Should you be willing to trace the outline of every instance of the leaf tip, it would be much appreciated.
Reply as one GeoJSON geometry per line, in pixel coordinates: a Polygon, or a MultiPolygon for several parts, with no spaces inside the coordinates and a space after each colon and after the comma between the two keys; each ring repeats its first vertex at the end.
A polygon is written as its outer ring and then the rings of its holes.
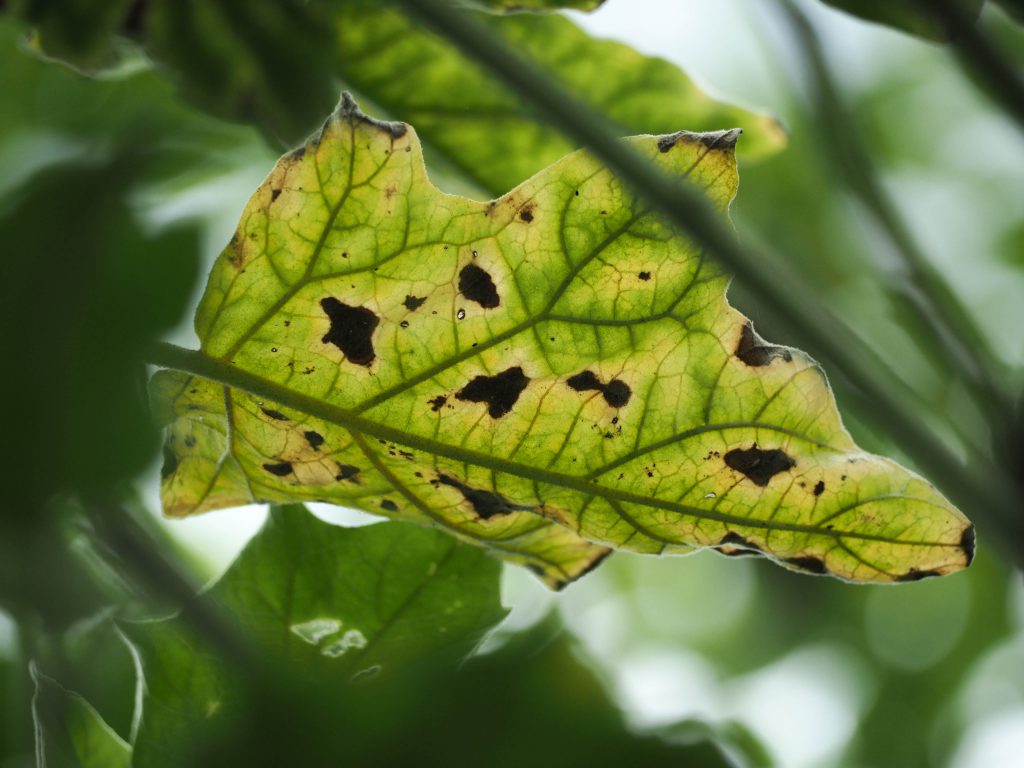
{"type": "Polygon", "coordinates": [[[333,118],[339,119],[362,122],[380,129],[390,134],[392,138],[398,139],[405,135],[409,127],[403,122],[381,120],[367,116],[359,107],[351,93],[344,90],[333,118]]]}
{"type": "Polygon", "coordinates": [[[681,142],[702,144],[709,150],[734,151],[740,135],[744,132],[742,128],[734,128],[725,130],[698,133],[687,131],[682,131],[658,137],[658,148],[663,153],[667,153],[681,142]]]}
{"type": "Polygon", "coordinates": [[[965,558],[965,567],[969,567],[972,563],[974,559],[976,547],[975,525],[971,524],[963,531],[960,542],[960,546],[965,558]]]}

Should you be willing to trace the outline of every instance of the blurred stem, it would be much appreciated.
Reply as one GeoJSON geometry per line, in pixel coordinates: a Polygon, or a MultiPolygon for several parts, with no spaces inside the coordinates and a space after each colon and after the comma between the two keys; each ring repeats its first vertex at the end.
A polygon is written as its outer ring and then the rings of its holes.
{"type": "Polygon", "coordinates": [[[1016,121],[1018,128],[1024,130],[1024,78],[1002,54],[993,40],[979,27],[978,23],[953,0],[911,0],[921,13],[931,17],[945,33],[964,69],[985,85],[990,97],[1001,106],[1010,117],[1016,121]]]}
{"type": "Polygon", "coordinates": [[[916,242],[893,200],[881,183],[870,153],[857,131],[855,120],[842,99],[825,57],[819,36],[807,18],[792,0],[778,0],[799,43],[798,48],[813,79],[816,100],[815,115],[821,126],[820,134],[832,143],[830,157],[836,162],[847,185],[884,231],[901,259],[905,274],[904,281],[893,286],[897,301],[904,300],[930,335],[929,351],[932,359],[940,361],[952,354],[955,370],[964,375],[978,405],[987,414],[994,431],[1000,428],[1002,418],[1012,407],[1012,400],[1000,381],[998,359],[972,317],[939,271],[935,269],[916,242]]]}
{"type": "MultiPolygon", "coordinates": [[[[916,463],[964,507],[990,523],[1009,539],[1017,563],[1024,561],[1024,521],[1020,518],[1017,491],[1003,467],[986,461],[985,471],[974,475],[943,444],[940,438],[915,415],[907,412],[890,394],[894,378],[874,366],[861,341],[832,313],[805,281],[776,259],[767,259],[743,248],[695,188],[658,171],[624,143],[618,141],[604,117],[558,84],[557,78],[510,49],[504,41],[470,15],[441,0],[394,0],[398,5],[482,65],[538,111],[539,115],[576,142],[585,146],[615,174],[745,283],[755,287],[764,304],[787,326],[800,328],[813,354],[834,366],[875,405],[870,413],[916,463]]],[[[163,347],[158,358],[169,359],[163,347]]]]}
{"type": "MultiPolygon", "coordinates": [[[[306,414],[348,430],[474,465],[481,465],[480,455],[463,447],[417,436],[364,416],[354,410],[343,408],[294,390],[241,369],[228,361],[208,356],[202,351],[185,349],[166,343],[157,343],[150,346],[147,361],[155,366],[184,371],[306,414]]],[[[917,431],[903,436],[915,450],[911,454],[934,478],[942,478],[940,484],[961,508],[973,510],[978,518],[983,517],[1004,535],[992,540],[1009,545],[1010,554],[1019,564],[1024,562],[1020,524],[1011,501],[1014,489],[997,474],[992,476],[974,475],[926,428],[905,413],[887,395],[884,402],[873,401],[874,411],[917,424],[917,431]]],[[[496,472],[505,472],[591,493],[596,490],[591,481],[583,477],[569,477],[531,466],[527,475],[524,466],[500,456],[488,455],[486,467],[496,472]]]]}

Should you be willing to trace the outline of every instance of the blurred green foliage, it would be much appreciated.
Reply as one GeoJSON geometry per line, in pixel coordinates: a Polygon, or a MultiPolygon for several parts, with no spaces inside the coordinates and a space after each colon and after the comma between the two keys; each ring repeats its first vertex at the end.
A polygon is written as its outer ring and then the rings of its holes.
{"type": "MultiPolygon", "coordinates": [[[[156,465],[159,442],[145,409],[143,349],[183,319],[200,266],[204,223],[172,214],[170,227],[151,215],[151,201],[182,202],[202,183],[225,178],[254,156],[272,157],[259,136],[290,145],[308,133],[336,101],[340,80],[360,84],[335,35],[332,3],[11,1],[0,21],[0,232],[5,268],[0,306],[6,332],[4,502],[0,523],[0,681],[0,764],[32,765],[34,751],[30,701],[38,682],[38,726],[56,765],[86,744],[102,765],[121,760],[132,733],[136,668],[120,633],[184,607],[178,618],[148,627],[170,644],[165,678],[189,717],[206,713],[191,703],[221,674],[240,708],[226,711],[226,727],[205,732],[198,764],[280,764],[281,753],[329,763],[343,750],[357,764],[418,760],[517,765],[544,757],[570,764],[768,765],[789,754],[781,735],[795,731],[807,745],[831,737],[814,755],[824,765],[947,766],[984,718],[1024,706],[1021,574],[995,555],[998,528],[979,528],[979,558],[966,575],[896,588],[860,588],[790,574],[763,563],[705,555],[674,561],[619,556],[557,600],[572,637],[547,620],[524,634],[502,629],[487,652],[455,668],[434,656],[358,685],[319,685],[307,675],[278,674],[279,658],[227,621],[235,646],[202,634],[197,605],[155,591],[131,558],[103,535],[103,520],[82,510],[111,503],[136,510],[130,485],[156,465]],[[799,695],[816,684],[827,705],[815,731],[793,720],[815,714],[799,695]],[[659,735],[636,735],[646,710],[661,708],[659,735]],[[770,706],[755,706],[760,683],[771,685],[770,706]],[[648,661],[660,687],[639,686],[648,661]],[[33,54],[43,50],[80,70],[33,54]],[[710,705],[708,687],[727,703],[710,705]],[[251,125],[228,124],[201,110],[251,125]]],[[[1009,386],[1021,388],[1020,306],[1004,298],[1006,285],[1019,285],[1022,258],[1017,139],[938,52],[919,46],[876,81],[844,81],[844,94],[858,131],[922,237],[1000,354],[1009,386]],[[915,193],[935,208],[922,219],[915,193]]],[[[913,407],[954,446],[985,442],[993,425],[965,391],[950,362],[924,352],[920,334],[888,289],[892,260],[837,173],[820,118],[794,75],[780,109],[790,132],[788,150],[744,166],[736,217],[741,237],[787,255],[919,397],[913,407]]],[[[299,570],[334,561],[303,561],[313,546],[300,536],[300,552],[269,545],[264,532],[232,575],[200,603],[263,606],[277,642],[294,644],[271,599],[282,557],[299,570]]],[[[889,454],[899,452],[860,399],[839,381],[840,400],[861,444],[889,454]]],[[[703,126],[646,124],[645,109],[665,108],[658,120],[682,121],[676,104],[656,91],[630,115],[614,116],[634,133],[703,126]]],[[[489,606],[461,639],[468,644],[498,613],[494,564],[474,573],[489,606]]],[[[449,156],[439,165],[451,189],[489,188],[497,179],[474,177],[449,156]]],[[[563,28],[567,40],[576,35],[561,18],[494,19],[500,29],[563,28]]],[[[412,120],[415,91],[388,97],[366,91],[398,119],[412,120]]],[[[512,619],[553,598],[521,582],[512,619]]],[[[988,26],[1010,53],[1021,51],[1019,29],[997,17],[988,26]]],[[[529,114],[491,118],[486,130],[498,138],[531,123],[529,114]]],[[[772,325],[751,291],[733,297],[765,329],[772,325]]],[[[164,537],[158,549],[197,578],[195,565],[164,537]]],[[[435,149],[455,151],[458,141],[435,139],[435,149]]],[[[576,86],[607,75],[596,65],[576,86]]],[[[1005,0],[1001,7],[1020,18],[1020,4],[1005,0]]],[[[436,54],[445,46],[418,32],[436,54]]],[[[331,534],[313,523],[315,542],[331,534]]],[[[457,62],[448,76],[466,76],[457,62]]]]}

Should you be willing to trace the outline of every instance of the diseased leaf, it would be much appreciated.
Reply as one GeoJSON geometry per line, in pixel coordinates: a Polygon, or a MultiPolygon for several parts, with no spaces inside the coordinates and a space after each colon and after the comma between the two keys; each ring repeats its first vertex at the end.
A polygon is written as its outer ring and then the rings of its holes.
{"type": "MultiPolygon", "coordinates": [[[[389,675],[412,662],[442,658],[453,665],[470,652],[486,631],[506,615],[500,601],[500,564],[476,548],[463,545],[441,532],[391,521],[360,528],[344,528],[323,523],[300,506],[272,508],[267,522],[204,599],[214,602],[238,628],[242,636],[253,639],[275,664],[287,663],[305,679],[337,689],[351,681],[389,675]]],[[[124,631],[136,651],[145,685],[142,723],[136,743],[135,766],[188,766],[204,747],[201,740],[239,714],[239,708],[246,706],[226,668],[181,618],[166,621],[124,625],[124,631]]]]}
{"type": "Polygon", "coordinates": [[[37,765],[47,768],[127,768],[131,765],[131,749],[100,716],[94,708],[81,696],[65,689],[55,681],[45,675],[33,664],[31,674],[36,687],[32,710],[35,723],[37,765]]]}
{"type": "MultiPolygon", "coordinates": [[[[948,34],[937,22],[921,9],[920,3],[909,0],[824,0],[825,3],[867,20],[885,24],[894,28],[933,40],[948,41],[948,34]]],[[[957,0],[963,11],[976,19],[986,0],[957,0]]]]}
{"type": "MultiPolygon", "coordinates": [[[[973,553],[973,527],[933,487],[893,462],[861,452],[841,425],[831,392],[818,365],[796,350],[767,345],[725,300],[726,277],[692,245],[652,214],[586,152],[570,155],[498,200],[485,204],[441,194],[426,179],[419,143],[409,126],[370,120],[346,97],[315,140],[281,159],[244,212],[238,231],[215,265],[196,318],[208,374],[239,383],[245,391],[179,373],[162,373],[154,382],[154,396],[170,434],[163,497],[167,514],[184,515],[254,500],[320,499],[447,528],[539,571],[551,585],[562,585],[594,565],[610,547],[648,553],[684,553],[711,546],[727,554],[762,553],[792,569],[861,581],[898,581],[948,573],[968,565],[973,553]]],[[[632,146],[662,169],[700,186],[724,216],[736,189],[735,132],[630,138],[632,146]]]]}
{"type": "MultiPolygon", "coordinates": [[[[500,195],[576,148],[557,130],[533,114],[518,97],[472,59],[402,15],[386,8],[343,5],[339,11],[336,28],[344,54],[340,73],[352,88],[401,119],[413,124],[429,146],[489,194],[500,195]]],[[[719,102],[706,95],[676,66],[663,59],[643,56],[628,46],[616,42],[594,39],[565,17],[554,15],[521,14],[480,18],[514,47],[554,73],[566,86],[606,115],[626,133],[670,133],[682,126],[699,131],[741,126],[745,134],[743,153],[750,158],[776,153],[785,143],[783,131],[773,119],[719,102]]]]}

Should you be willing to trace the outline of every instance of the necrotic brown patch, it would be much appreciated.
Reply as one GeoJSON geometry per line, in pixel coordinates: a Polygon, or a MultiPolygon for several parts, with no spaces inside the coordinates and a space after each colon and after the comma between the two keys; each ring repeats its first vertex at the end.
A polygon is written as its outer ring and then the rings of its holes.
{"type": "Polygon", "coordinates": [[[459,278],[459,291],[468,299],[477,303],[484,308],[494,308],[500,305],[500,299],[495,285],[488,272],[474,264],[469,264],[460,271],[459,278]]]}
{"type": "Polygon", "coordinates": [[[755,445],[748,449],[732,449],[724,455],[723,460],[728,467],[740,472],[757,485],[763,487],[777,474],[788,470],[795,466],[795,461],[784,452],[778,449],[761,450],[755,445]]]}
{"type": "Polygon", "coordinates": [[[331,321],[331,329],[322,337],[322,342],[335,344],[350,362],[368,367],[376,357],[372,342],[372,335],[379,323],[377,315],[364,307],[352,307],[332,297],[327,297],[321,300],[320,305],[331,321]]]}
{"type": "Polygon", "coordinates": [[[455,395],[458,400],[488,404],[488,414],[493,418],[499,418],[510,412],[529,382],[521,367],[516,366],[494,376],[477,376],[455,395]]]}
{"type": "Polygon", "coordinates": [[[756,334],[750,322],[747,322],[743,327],[736,351],[736,356],[747,365],[754,367],[768,366],[774,359],[780,359],[790,363],[792,359],[791,353],[786,349],[768,344],[756,334]]]}
{"type": "Polygon", "coordinates": [[[427,297],[418,297],[411,295],[407,295],[404,300],[403,304],[407,310],[412,311],[416,310],[425,303],[427,297]]]}

